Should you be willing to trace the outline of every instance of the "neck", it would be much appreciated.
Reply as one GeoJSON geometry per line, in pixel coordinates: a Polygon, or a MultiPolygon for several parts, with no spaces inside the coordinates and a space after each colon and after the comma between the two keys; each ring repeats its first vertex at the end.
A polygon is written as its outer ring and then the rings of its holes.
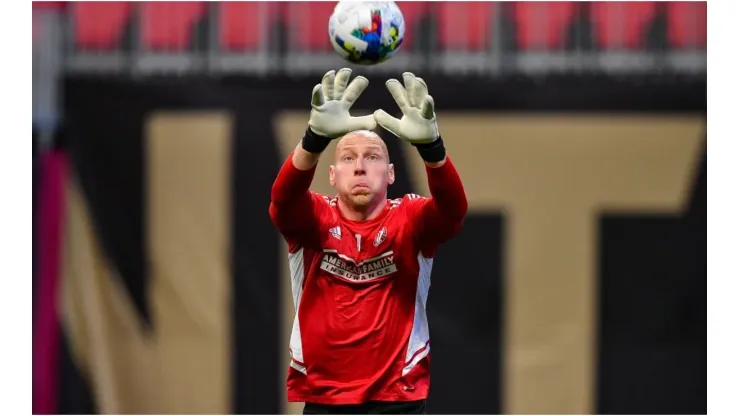
{"type": "Polygon", "coordinates": [[[382,198],[375,198],[363,209],[359,209],[353,206],[342,198],[338,198],[338,207],[342,215],[349,220],[358,222],[367,221],[375,218],[382,213],[386,203],[386,196],[382,194],[382,198]]]}

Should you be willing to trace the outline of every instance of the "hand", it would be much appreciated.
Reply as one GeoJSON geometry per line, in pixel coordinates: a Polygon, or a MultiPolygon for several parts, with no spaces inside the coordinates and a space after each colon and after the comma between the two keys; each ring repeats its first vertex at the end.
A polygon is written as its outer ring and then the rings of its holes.
{"type": "Polygon", "coordinates": [[[379,125],[401,139],[414,144],[422,144],[434,142],[438,139],[439,135],[434,108],[434,101],[428,93],[427,84],[420,78],[409,72],[405,72],[403,76],[405,88],[396,79],[391,79],[386,82],[387,87],[403,114],[400,120],[391,116],[383,110],[377,110],[374,114],[375,119],[379,125]]]}
{"type": "Polygon", "coordinates": [[[368,85],[369,81],[361,75],[357,77],[347,86],[352,71],[348,68],[344,68],[335,73],[334,69],[325,74],[321,83],[314,87],[312,95],[312,110],[310,116],[309,125],[312,131],[318,135],[335,139],[355,130],[373,130],[376,126],[375,118],[371,115],[359,117],[350,116],[349,110],[355,101],[368,85]]]}

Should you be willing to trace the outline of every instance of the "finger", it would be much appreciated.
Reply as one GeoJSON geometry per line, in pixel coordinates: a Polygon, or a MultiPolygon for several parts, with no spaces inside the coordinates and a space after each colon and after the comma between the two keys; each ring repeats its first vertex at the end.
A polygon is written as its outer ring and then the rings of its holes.
{"type": "Polygon", "coordinates": [[[350,76],[351,76],[352,70],[348,68],[341,68],[336,74],[334,82],[334,90],[333,97],[336,101],[341,99],[348,84],[350,76]]]}
{"type": "Polygon", "coordinates": [[[364,130],[372,130],[376,128],[377,123],[373,115],[366,115],[368,116],[354,117],[350,118],[349,126],[351,131],[364,130]]]}
{"type": "Polygon", "coordinates": [[[407,97],[406,92],[404,88],[398,80],[391,79],[386,82],[386,86],[401,110],[404,111],[409,107],[409,103],[407,97]]]}
{"type": "Polygon", "coordinates": [[[324,99],[322,91],[322,88],[320,84],[318,84],[313,88],[312,95],[311,103],[313,107],[318,107],[324,104],[324,99]]]}
{"type": "Polygon", "coordinates": [[[321,82],[323,92],[323,96],[325,100],[332,100],[334,95],[333,94],[334,83],[335,75],[335,70],[331,70],[326,73],[322,79],[322,84],[321,82]]]}
{"type": "Polygon", "coordinates": [[[416,96],[414,93],[417,88],[417,82],[415,77],[411,72],[406,72],[402,74],[402,76],[406,92],[410,106],[417,107],[422,103],[419,101],[415,101],[416,96]]]}
{"type": "Polygon", "coordinates": [[[425,82],[420,78],[415,78],[415,86],[413,91],[409,93],[411,101],[415,107],[420,108],[424,105],[425,99],[428,94],[428,90],[425,82]]]}
{"type": "Polygon", "coordinates": [[[421,114],[423,118],[430,120],[434,119],[434,101],[431,96],[427,95],[424,100],[421,107],[421,114]]]}
{"type": "Polygon", "coordinates": [[[369,82],[366,78],[361,76],[356,76],[346,89],[343,94],[342,100],[351,106],[365,89],[368,87],[369,82]]]}
{"type": "Polygon", "coordinates": [[[416,79],[422,89],[423,89],[425,97],[428,93],[428,87],[425,81],[421,78],[417,77],[416,79]]]}
{"type": "Polygon", "coordinates": [[[393,134],[398,137],[400,137],[400,120],[393,117],[383,110],[377,110],[373,115],[378,125],[379,125],[393,134]]]}

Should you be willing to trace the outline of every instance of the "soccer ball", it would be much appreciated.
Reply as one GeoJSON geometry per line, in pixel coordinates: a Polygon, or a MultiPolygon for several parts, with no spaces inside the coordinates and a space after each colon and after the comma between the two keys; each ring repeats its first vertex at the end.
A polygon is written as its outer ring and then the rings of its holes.
{"type": "Polygon", "coordinates": [[[388,60],[398,51],[403,42],[405,30],[405,25],[402,12],[394,1],[339,1],[329,21],[329,34],[332,45],[342,58],[352,63],[364,65],[373,65],[388,60]]]}

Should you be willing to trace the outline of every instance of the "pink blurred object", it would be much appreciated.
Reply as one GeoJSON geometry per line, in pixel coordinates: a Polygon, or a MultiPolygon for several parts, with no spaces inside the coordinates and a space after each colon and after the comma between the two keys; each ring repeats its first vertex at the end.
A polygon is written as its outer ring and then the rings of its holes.
{"type": "Polygon", "coordinates": [[[65,201],[65,188],[68,162],[65,154],[60,151],[54,151],[42,156],[41,212],[39,216],[40,242],[40,266],[38,296],[38,308],[34,312],[35,325],[32,343],[32,376],[33,393],[32,406],[33,414],[57,414],[58,356],[59,358],[60,321],[58,311],[58,293],[61,270],[62,242],[64,233],[65,201]]]}

